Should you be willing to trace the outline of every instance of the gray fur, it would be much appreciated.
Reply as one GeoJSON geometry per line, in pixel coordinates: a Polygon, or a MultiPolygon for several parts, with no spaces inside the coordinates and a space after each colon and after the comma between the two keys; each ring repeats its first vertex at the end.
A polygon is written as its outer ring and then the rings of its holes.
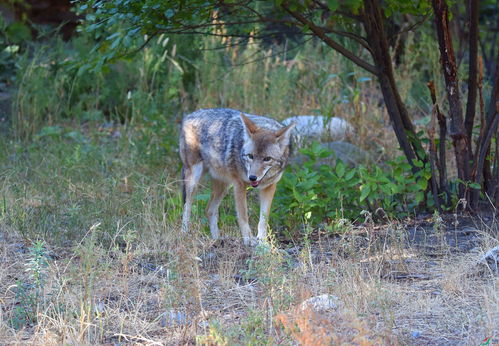
{"type": "Polygon", "coordinates": [[[275,189],[275,185],[281,177],[283,170],[289,159],[289,151],[290,133],[295,124],[284,126],[271,118],[243,113],[247,119],[242,116],[240,111],[230,109],[220,108],[218,109],[202,109],[187,115],[183,119],[179,145],[183,168],[182,173],[184,202],[183,230],[187,231],[189,227],[189,221],[192,199],[201,175],[208,170],[217,186],[217,191],[213,192],[207,211],[213,238],[218,237],[218,205],[226,190],[224,186],[234,185],[234,190],[238,215],[238,220],[245,244],[249,242],[250,234],[248,222],[246,202],[246,187],[251,185],[260,189],[261,210],[258,239],[266,238],[266,221],[275,189]]]}
{"type": "MultiPolygon", "coordinates": [[[[200,159],[207,164],[210,173],[215,173],[210,169],[212,165],[228,167],[236,169],[241,173],[246,173],[243,160],[241,156],[242,152],[242,148],[245,140],[245,130],[240,116],[241,112],[236,110],[225,108],[219,108],[215,109],[202,109],[189,114],[184,117],[182,124],[182,129],[180,138],[181,154],[182,155],[182,146],[186,144],[184,126],[189,125],[194,127],[197,133],[197,140],[199,144],[200,159]]],[[[277,131],[285,126],[276,121],[266,117],[244,113],[247,117],[259,127],[272,131],[277,131]]],[[[279,158],[283,163],[287,163],[289,156],[289,150],[285,150],[285,155],[279,158]]],[[[280,171],[284,167],[280,167],[280,171]]]]}
{"type": "MultiPolygon", "coordinates": [[[[226,166],[237,165],[242,164],[240,156],[244,140],[244,131],[243,124],[240,117],[241,112],[236,110],[224,108],[216,109],[202,109],[189,114],[183,118],[183,124],[190,123],[194,125],[198,131],[199,141],[202,144],[200,150],[203,161],[209,161],[213,154],[226,166]]],[[[258,126],[266,129],[276,131],[284,126],[271,118],[243,113],[258,126]]],[[[182,131],[181,138],[181,142],[183,134],[182,131]]]]}

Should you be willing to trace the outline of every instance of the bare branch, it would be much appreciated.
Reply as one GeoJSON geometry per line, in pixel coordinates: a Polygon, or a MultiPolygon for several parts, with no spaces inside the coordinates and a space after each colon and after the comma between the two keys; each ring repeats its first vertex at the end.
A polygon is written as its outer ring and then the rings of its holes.
{"type": "Polygon", "coordinates": [[[140,51],[148,45],[151,41],[159,32],[160,31],[157,31],[149,35],[148,37],[144,42],[143,44],[142,44],[138,47],[132,50],[133,51],[126,52],[112,59],[116,59],[118,60],[122,58],[127,57],[136,53],[140,51]]]}
{"type": "Polygon", "coordinates": [[[372,53],[371,47],[369,45],[366,38],[362,36],[352,33],[344,31],[340,31],[327,28],[321,27],[326,33],[330,33],[342,36],[347,37],[357,42],[370,52],[372,53]]]}
{"type": "Polygon", "coordinates": [[[431,10],[429,10],[420,21],[418,21],[415,23],[406,28],[402,29],[390,37],[392,38],[400,35],[404,33],[409,32],[415,29],[420,26],[427,20],[431,13],[431,10]]]}
{"type": "Polygon", "coordinates": [[[362,59],[329,37],[323,29],[308,19],[300,13],[293,11],[285,4],[280,5],[290,14],[304,25],[310,28],[311,31],[318,37],[332,48],[356,64],[361,67],[375,75],[378,73],[377,68],[373,65],[362,59]]]}
{"type": "MultiPolygon", "coordinates": [[[[351,33],[344,31],[340,31],[324,27],[320,27],[324,32],[338,35],[349,38],[354,40],[360,44],[365,48],[370,51],[371,51],[366,39],[362,36],[351,33]]],[[[256,15],[263,22],[277,23],[284,24],[289,24],[295,26],[303,27],[303,23],[294,20],[284,19],[278,19],[264,16],[249,6],[245,5],[241,5],[256,15]]],[[[314,1],[318,6],[325,10],[329,10],[327,6],[319,1],[314,1]]]]}

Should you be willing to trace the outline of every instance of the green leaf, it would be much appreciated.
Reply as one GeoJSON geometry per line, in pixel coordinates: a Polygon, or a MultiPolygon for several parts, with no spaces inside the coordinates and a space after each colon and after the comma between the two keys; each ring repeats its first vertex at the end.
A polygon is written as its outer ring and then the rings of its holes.
{"type": "Polygon", "coordinates": [[[420,160],[415,159],[412,161],[415,167],[422,168],[424,165],[422,161],[420,160]]]}
{"type": "Polygon", "coordinates": [[[344,179],[346,181],[348,181],[352,179],[352,178],[355,174],[355,170],[353,168],[352,170],[348,171],[345,176],[344,179]]]}
{"type": "Polygon", "coordinates": [[[428,185],[428,180],[422,179],[421,179],[417,181],[417,185],[419,186],[421,190],[425,191],[428,185]]]}
{"type": "Polygon", "coordinates": [[[110,46],[110,48],[114,50],[121,42],[122,41],[122,37],[117,37],[112,43],[110,46]]]}
{"type": "Polygon", "coordinates": [[[303,196],[299,193],[298,192],[296,188],[294,186],[292,189],[293,195],[296,201],[301,202],[302,202],[303,198],[303,196]]]}
{"type": "Polygon", "coordinates": [[[392,195],[391,194],[391,186],[388,184],[384,184],[379,186],[382,192],[388,196],[392,195]]]}
{"type": "Polygon", "coordinates": [[[26,25],[18,21],[16,21],[8,26],[5,30],[5,33],[8,39],[11,43],[21,43],[23,42],[31,39],[31,32],[30,28],[26,25]]]}
{"type": "Polygon", "coordinates": [[[58,136],[62,134],[62,128],[59,126],[46,126],[41,129],[41,130],[36,136],[35,138],[38,139],[49,136],[58,136]]]}
{"type": "Polygon", "coordinates": [[[473,182],[469,184],[469,187],[473,189],[479,190],[481,189],[481,185],[475,182],[473,182]]]}
{"type": "Polygon", "coordinates": [[[175,12],[171,9],[168,9],[164,14],[166,18],[170,19],[174,16],[175,12]]]}
{"type": "Polygon", "coordinates": [[[341,161],[337,161],[339,162],[336,165],[335,170],[338,177],[341,178],[344,176],[345,172],[345,166],[341,161]]]}
{"type": "Polygon", "coordinates": [[[422,191],[420,191],[415,194],[415,198],[416,204],[418,204],[424,200],[424,192],[422,191]]]}
{"type": "Polygon", "coordinates": [[[361,189],[360,202],[364,201],[367,198],[371,191],[371,189],[369,185],[363,185],[359,188],[361,189]]]}
{"type": "Polygon", "coordinates": [[[335,11],[339,8],[339,4],[340,5],[338,0],[328,0],[327,3],[328,7],[330,11],[335,11]]]}

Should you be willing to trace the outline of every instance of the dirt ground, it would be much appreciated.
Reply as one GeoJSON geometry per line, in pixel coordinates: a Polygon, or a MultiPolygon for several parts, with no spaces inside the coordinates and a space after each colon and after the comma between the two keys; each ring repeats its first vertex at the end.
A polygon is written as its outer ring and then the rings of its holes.
{"type": "Polygon", "coordinates": [[[236,237],[214,242],[200,236],[187,241],[169,237],[152,239],[136,237],[129,243],[103,247],[97,243],[83,240],[78,246],[57,248],[46,245],[47,267],[38,270],[43,278],[43,286],[34,283],[33,245],[6,228],[0,229],[0,341],[6,345],[25,344],[48,345],[68,344],[139,345],[200,344],[335,344],[474,345],[499,343],[499,322],[498,276],[478,261],[485,252],[499,243],[497,222],[493,213],[474,217],[448,215],[443,217],[421,216],[411,220],[390,222],[380,225],[369,221],[357,226],[345,224],[345,232],[333,235],[316,230],[307,241],[295,244],[278,241],[273,245],[252,249],[244,248],[236,237]],[[324,294],[335,296],[336,306],[320,311],[299,308],[305,299],[324,294]]]}

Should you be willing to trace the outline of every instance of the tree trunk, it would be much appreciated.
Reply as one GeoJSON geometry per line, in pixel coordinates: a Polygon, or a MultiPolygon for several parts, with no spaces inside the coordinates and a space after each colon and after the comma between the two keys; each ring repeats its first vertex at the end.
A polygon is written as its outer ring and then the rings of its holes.
{"type": "Polygon", "coordinates": [[[400,145],[406,157],[414,170],[418,170],[413,164],[413,159],[419,159],[426,161],[421,144],[415,133],[414,127],[399,93],[395,82],[393,66],[386,33],[384,26],[384,18],[378,1],[374,0],[364,0],[365,10],[363,17],[363,22],[369,44],[374,62],[377,69],[377,76],[391,122],[400,145]]]}
{"type": "MultiPolygon", "coordinates": [[[[471,157],[467,140],[464,124],[459,92],[459,87],[456,64],[448,22],[448,8],[445,0],[432,0],[432,3],[435,15],[436,28],[441,56],[441,62],[445,79],[446,89],[450,112],[450,123],[449,134],[452,139],[455,153],[458,177],[462,181],[466,182],[470,180],[470,161],[471,157]]],[[[463,198],[465,194],[465,187],[461,184],[459,190],[459,197],[463,198]]]]}
{"type": "MultiPolygon", "coordinates": [[[[439,170],[439,182],[440,186],[439,193],[443,191],[445,192],[446,196],[445,204],[448,205],[451,200],[451,194],[448,187],[447,178],[447,172],[446,149],[447,131],[446,120],[445,116],[440,110],[437,102],[435,84],[431,81],[427,83],[432,101],[433,106],[437,116],[439,128],[439,153],[437,157],[437,166],[439,170]]],[[[432,114],[433,117],[433,111],[432,114]]]]}
{"type": "MultiPolygon", "coordinates": [[[[488,107],[486,119],[486,124],[491,124],[487,126],[492,127],[491,131],[494,135],[496,139],[495,157],[498,158],[499,157],[498,146],[499,137],[497,133],[497,119],[499,116],[499,65],[496,64],[492,90],[488,107]],[[493,126],[494,121],[496,122],[496,127],[493,126]]],[[[497,190],[499,186],[499,160],[494,160],[494,172],[492,172],[488,186],[487,193],[492,197],[495,188],[497,190]]],[[[485,162],[488,166],[492,166],[489,158],[485,162]]],[[[488,143],[488,153],[490,153],[491,149],[490,143],[488,143]]],[[[496,205],[499,201],[499,194],[496,197],[496,205]]],[[[498,51],[497,59],[499,59],[499,53],[498,51]]]]}
{"type": "Polygon", "coordinates": [[[468,86],[468,95],[466,108],[465,123],[466,134],[468,143],[468,150],[471,154],[472,150],[471,146],[472,140],[472,133],[476,107],[477,90],[478,54],[478,24],[479,0],[469,0],[469,61],[468,86]]]}
{"type": "MultiPolygon", "coordinates": [[[[484,181],[487,190],[486,191],[491,198],[494,198],[495,193],[494,189],[496,189],[499,184],[499,170],[495,166],[495,172],[489,176],[483,175],[484,168],[487,163],[490,167],[490,163],[488,157],[491,150],[491,141],[494,136],[498,139],[497,133],[499,122],[499,65],[496,65],[496,70],[495,70],[493,86],[488,107],[485,126],[483,130],[484,135],[479,143],[477,144],[478,148],[478,153],[475,165],[477,174],[476,178],[476,182],[480,184],[482,179],[490,179],[490,181],[484,181]]],[[[499,196],[495,195],[496,200],[495,204],[498,204],[499,196]]],[[[495,156],[498,157],[497,146],[495,156]]]]}

